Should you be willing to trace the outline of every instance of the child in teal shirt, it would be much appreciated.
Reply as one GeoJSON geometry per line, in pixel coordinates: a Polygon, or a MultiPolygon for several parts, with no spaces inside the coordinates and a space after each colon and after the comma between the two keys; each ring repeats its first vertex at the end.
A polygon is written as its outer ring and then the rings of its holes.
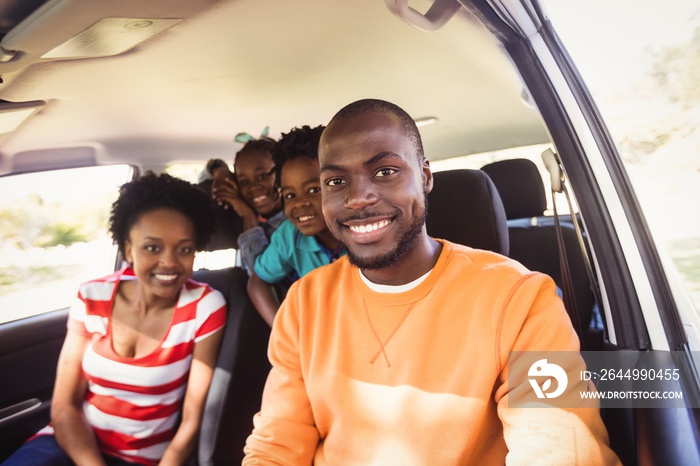
{"type": "Polygon", "coordinates": [[[318,161],[318,144],[324,126],[313,128],[304,126],[292,130],[281,138],[272,150],[272,154],[284,211],[287,218],[272,235],[269,245],[262,254],[257,257],[248,284],[248,294],[261,315],[271,326],[280,302],[273,286],[291,275],[301,277],[316,268],[331,263],[345,253],[338,241],[333,237],[327,227],[321,208],[320,168],[318,161]]]}

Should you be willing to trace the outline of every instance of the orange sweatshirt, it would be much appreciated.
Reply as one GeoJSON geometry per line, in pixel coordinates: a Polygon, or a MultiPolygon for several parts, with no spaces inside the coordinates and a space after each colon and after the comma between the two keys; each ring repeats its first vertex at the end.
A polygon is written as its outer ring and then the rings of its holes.
{"type": "MultiPolygon", "coordinates": [[[[430,275],[417,287],[399,294],[372,292],[346,258],[316,270],[294,284],[275,319],[269,349],[272,368],[265,387],[261,411],[254,418],[255,427],[246,444],[244,465],[267,464],[314,465],[531,465],[540,464],[573,465],[604,465],[620,463],[608,446],[608,437],[596,406],[564,410],[555,408],[508,408],[508,398],[514,394],[508,383],[506,364],[510,351],[578,351],[579,343],[550,277],[528,271],[517,263],[497,254],[442,242],[443,250],[430,275]]],[[[584,370],[584,362],[579,357],[571,371],[584,370]]]]}

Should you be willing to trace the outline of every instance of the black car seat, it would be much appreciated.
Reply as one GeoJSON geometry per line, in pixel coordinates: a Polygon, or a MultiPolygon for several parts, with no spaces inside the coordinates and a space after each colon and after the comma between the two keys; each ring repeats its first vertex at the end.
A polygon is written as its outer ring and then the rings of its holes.
{"type": "Polygon", "coordinates": [[[547,205],[547,201],[543,183],[537,167],[533,162],[527,159],[511,159],[487,164],[481,168],[493,181],[502,199],[506,214],[507,220],[519,219],[544,216],[547,205]]]}
{"type": "Polygon", "coordinates": [[[428,234],[433,237],[440,238],[475,248],[489,250],[508,256],[509,247],[508,229],[504,207],[496,187],[486,174],[479,170],[459,169],[433,173],[434,181],[433,189],[428,195],[428,215],[426,223],[428,234]]]}
{"type": "Polygon", "coordinates": [[[270,329],[260,316],[249,299],[246,290],[248,276],[245,270],[238,266],[219,270],[198,270],[193,275],[193,279],[207,283],[223,293],[227,301],[228,317],[219,356],[204,409],[196,464],[209,466],[227,464],[240,464],[243,458],[243,447],[253,428],[252,418],[260,408],[263,388],[271,366],[267,358],[267,351],[270,329]]]}
{"type": "MultiPolygon", "coordinates": [[[[243,231],[243,222],[241,217],[231,208],[225,208],[212,201],[214,205],[216,231],[213,235],[207,248],[208,251],[233,248],[237,248],[237,238],[243,231]]],[[[197,184],[197,188],[208,195],[211,195],[212,180],[206,180],[197,184]]]]}
{"type": "MultiPolygon", "coordinates": [[[[494,183],[502,198],[507,218],[510,243],[510,256],[532,270],[543,272],[551,276],[560,289],[563,289],[561,268],[555,223],[553,217],[544,215],[547,205],[543,180],[536,165],[528,159],[512,159],[494,162],[482,167],[494,183]]],[[[602,329],[590,327],[596,303],[586,268],[584,257],[570,216],[562,218],[560,222],[567,260],[569,266],[577,315],[573,315],[573,309],[568,309],[573,325],[587,350],[599,349],[602,344],[602,329]]]]}
{"type": "MultiPolygon", "coordinates": [[[[227,302],[227,321],[215,370],[205,405],[197,453],[189,465],[209,466],[227,464],[238,464],[242,462],[245,442],[253,427],[252,418],[260,408],[263,388],[271,366],[267,358],[267,348],[270,332],[270,328],[259,315],[249,298],[246,289],[248,274],[240,267],[231,266],[220,270],[201,269],[194,272],[192,279],[209,284],[223,294],[227,302]]],[[[210,243],[205,249],[211,251],[237,247],[237,238],[243,228],[240,218],[228,210],[217,207],[216,216],[217,231],[213,234],[210,243]]],[[[205,192],[210,192],[210,187],[205,183],[198,186],[205,192]]]]}

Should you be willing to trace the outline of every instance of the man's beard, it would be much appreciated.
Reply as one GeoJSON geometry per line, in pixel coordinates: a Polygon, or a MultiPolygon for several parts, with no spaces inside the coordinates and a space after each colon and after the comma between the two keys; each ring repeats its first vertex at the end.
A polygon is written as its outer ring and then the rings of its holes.
{"type": "Polygon", "coordinates": [[[383,254],[373,257],[364,258],[357,255],[345,244],[343,245],[347,251],[348,258],[351,264],[363,270],[376,270],[396,266],[407,256],[417,243],[420,237],[427,217],[428,205],[427,193],[425,193],[423,211],[416,218],[411,226],[401,237],[393,249],[383,254]]]}

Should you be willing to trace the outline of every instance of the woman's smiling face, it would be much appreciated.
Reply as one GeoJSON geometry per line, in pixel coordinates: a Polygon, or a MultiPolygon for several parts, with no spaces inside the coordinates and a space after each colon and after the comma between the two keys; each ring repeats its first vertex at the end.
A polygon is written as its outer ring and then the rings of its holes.
{"type": "Polygon", "coordinates": [[[125,255],[140,283],[149,298],[160,300],[176,300],[182,287],[192,274],[195,252],[196,239],[194,226],[189,218],[176,210],[164,208],[143,212],[129,231],[128,239],[125,245],[125,255]]]}

